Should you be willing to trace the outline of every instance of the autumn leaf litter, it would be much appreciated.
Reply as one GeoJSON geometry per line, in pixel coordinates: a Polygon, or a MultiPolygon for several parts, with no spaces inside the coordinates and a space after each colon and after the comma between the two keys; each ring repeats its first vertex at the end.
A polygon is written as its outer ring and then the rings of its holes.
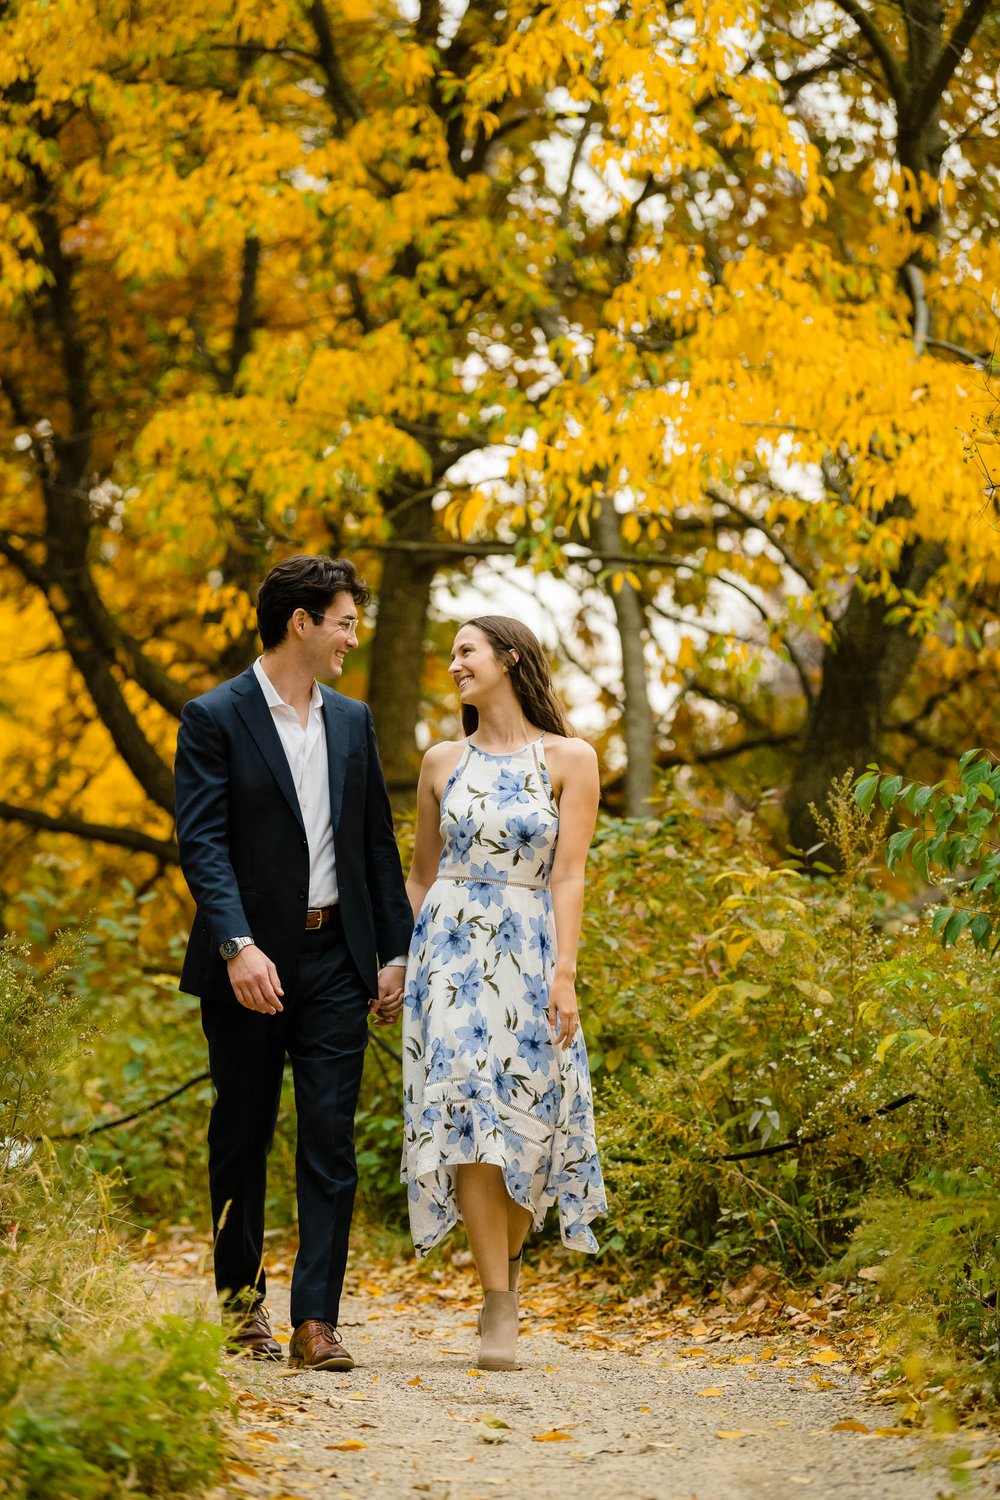
{"type": "MultiPolygon", "coordinates": [[[[358,1364],[350,1374],[290,1371],[286,1366],[227,1360],[239,1419],[226,1484],[211,1495],[287,1500],[327,1497],[510,1496],[536,1500],[598,1500],[782,1500],[798,1492],[870,1500],[938,1500],[959,1490],[962,1496],[1000,1495],[1000,1437],[984,1426],[938,1437],[915,1427],[919,1404],[898,1388],[878,1391],[868,1378],[883,1359],[877,1328],[848,1315],[844,1288],[832,1283],[814,1295],[792,1293],[761,1267],[705,1305],[671,1305],[659,1289],[628,1300],[600,1275],[544,1261],[524,1276],[518,1372],[484,1372],[476,1369],[476,1283],[469,1267],[357,1264],[349,1279],[340,1328],[358,1364]]],[[[152,1295],[176,1307],[210,1296],[203,1249],[196,1242],[173,1239],[149,1248],[152,1295]]],[[[287,1265],[277,1260],[267,1298],[278,1339],[288,1344],[287,1265]]]]}

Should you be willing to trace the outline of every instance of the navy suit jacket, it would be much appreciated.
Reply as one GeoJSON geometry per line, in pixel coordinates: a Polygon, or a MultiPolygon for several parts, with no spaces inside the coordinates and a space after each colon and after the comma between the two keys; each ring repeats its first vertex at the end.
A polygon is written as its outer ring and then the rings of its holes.
{"type": "MultiPolygon", "coordinates": [[[[182,714],[175,765],[177,835],[182,869],[197,906],[180,980],[180,990],[209,999],[236,1000],[218,946],[228,938],[249,934],[275,964],[282,983],[292,979],[302,945],[308,901],[309,851],[292,775],[270,710],[252,668],[186,704],[182,714]]],[[[377,965],[407,952],[413,924],[393,832],[391,813],[369,708],[321,685],[329,767],[331,813],[340,904],[347,946],[371,996],[377,995],[377,965]]]]}

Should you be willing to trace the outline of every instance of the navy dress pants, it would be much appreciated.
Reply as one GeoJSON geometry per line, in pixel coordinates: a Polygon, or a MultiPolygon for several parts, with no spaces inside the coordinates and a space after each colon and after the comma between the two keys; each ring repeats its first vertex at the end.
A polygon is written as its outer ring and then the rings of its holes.
{"type": "Polygon", "coordinates": [[[248,1295],[259,1301],[267,1290],[262,1266],[267,1157],[273,1141],[286,1054],[291,1064],[298,1126],[296,1164],[299,1247],[292,1279],[291,1318],[295,1325],[312,1318],[337,1324],[357,1181],[353,1128],[368,1036],[368,994],[347,948],[339,920],[325,928],[305,933],[296,973],[281,973],[283,1012],[270,1016],[244,1009],[234,998],[202,1000],[202,1023],[208,1044],[210,1069],[217,1096],[211,1112],[208,1136],[216,1288],[227,1301],[248,1295]]]}

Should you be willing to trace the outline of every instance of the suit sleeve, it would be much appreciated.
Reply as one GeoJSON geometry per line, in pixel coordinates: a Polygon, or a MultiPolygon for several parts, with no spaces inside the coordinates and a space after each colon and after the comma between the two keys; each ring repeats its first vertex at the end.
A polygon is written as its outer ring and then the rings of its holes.
{"type": "Polygon", "coordinates": [[[413,925],[412,914],[404,883],[398,849],[395,841],[390,803],[382,771],[371,713],[366,707],[368,747],[368,777],[366,790],[364,834],[367,885],[372,904],[379,964],[383,964],[408,951],[413,925]]]}
{"type": "Polygon", "coordinates": [[[229,842],[229,794],[230,774],[225,742],[215,719],[203,703],[192,699],[183,709],[175,759],[175,799],[177,836],[182,871],[215,947],[234,936],[252,935],[241,900],[237,879],[231,862],[229,842]]]}

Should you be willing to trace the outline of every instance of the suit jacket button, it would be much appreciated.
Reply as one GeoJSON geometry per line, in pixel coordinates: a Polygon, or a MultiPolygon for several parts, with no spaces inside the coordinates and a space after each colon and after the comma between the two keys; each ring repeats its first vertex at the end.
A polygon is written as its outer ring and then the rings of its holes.
{"type": "Polygon", "coordinates": [[[307,891],[304,889],[299,889],[297,892],[297,898],[301,900],[307,899],[307,891]]]}

